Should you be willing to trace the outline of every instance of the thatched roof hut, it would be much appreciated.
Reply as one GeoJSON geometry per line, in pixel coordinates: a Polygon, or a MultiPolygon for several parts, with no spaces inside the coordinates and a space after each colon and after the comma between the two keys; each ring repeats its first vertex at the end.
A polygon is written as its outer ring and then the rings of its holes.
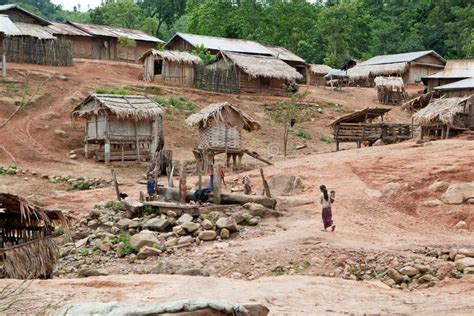
{"type": "Polygon", "coordinates": [[[402,104],[401,108],[405,111],[410,112],[414,112],[427,106],[433,98],[434,99],[438,98],[442,95],[438,92],[434,91],[424,94],[423,94],[402,104]]]}
{"type": "Polygon", "coordinates": [[[186,122],[189,126],[198,127],[200,134],[200,143],[198,148],[209,149],[221,149],[225,148],[239,150],[241,145],[240,132],[242,129],[250,132],[258,130],[261,128],[260,124],[255,120],[245,113],[241,111],[238,107],[227,102],[212,104],[187,118],[186,122]]]}
{"type": "Polygon", "coordinates": [[[88,143],[99,144],[100,148],[94,154],[97,161],[123,160],[134,160],[149,159],[151,153],[161,149],[157,146],[163,143],[162,126],[163,109],[161,105],[144,96],[138,95],[126,95],[92,94],[74,109],[72,113],[72,117],[87,119],[86,128],[85,153],[88,158],[88,143]]]}
{"type": "Polygon", "coordinates": [[[383,116],[390,111],[390,109],[380,108],[374,108],[368,107],[363,109],[343,116],[339,118],[332,122],[329,126],[334,127],[339,124],[344,123],[365,123],[370,122],[376,118],[380,117],[383,121],[383,116]]]}
{"type": "Polygon", "coordinates": [[[329,66],[322,64],[310,64],[309,67],[309,78],[310,78],[309,82],[311,85],[324,86],[326,81],[324,77],[324,76],[330,72],[332,68],[329,66]]]}
{"type": "Polygon", "coordinates": [[[151,49],[141,56],[139,60],[144,64],[144,81],[153,81],[158,74],[164,81],[173,82],[190,86],[192,85],[194,77],[194,64],[201,63],[201,59],[197,56],[188,52],[175,51],[151,49]]]}
{"type": "Polygon", "coordinates": [[[416,113],[412,116],[415,122],[421,126],[436,126],[445,125],[454,128],[458,128],[462,129],[467,128],[465,120],[463,118],[474,115],[469,109],[473,107],[474,96],[458,98],[443,98],[432,100],[427,106],[416,113]]]}
{"type": "Polygon", "coordinates": [[[61,227],[67,230],[69,220],[60,210],[49,210],[35,205],[23,198],[9,193],[0,193],[0,263],[3,263],[4,275],[9,278],[27,279],[28,278],[44,278],[51,277],[52,272],[58,253],[58,249],[51,237],[55,227],[61,227]]]}
{"type": "Polygon", "coordinates": [[[376,77],[374,80],[375,86],[377,90],[378,99],[381,104],[401,104],[407,100],[409,96],[405,92],[403,79],[400,77],[376,77]]]}

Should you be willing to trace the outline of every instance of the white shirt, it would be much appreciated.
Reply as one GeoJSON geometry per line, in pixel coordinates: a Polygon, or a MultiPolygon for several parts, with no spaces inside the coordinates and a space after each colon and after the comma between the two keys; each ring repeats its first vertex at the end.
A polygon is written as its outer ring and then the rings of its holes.
{"type": "Polygon", "coordinates": [[[329,194],[328,192],[328,200],[326,200],[324,199],[324,195],[325,194],[321,193],[321,204],[323,208],[327,208],[331,207],[331,198],[329,194]]]}

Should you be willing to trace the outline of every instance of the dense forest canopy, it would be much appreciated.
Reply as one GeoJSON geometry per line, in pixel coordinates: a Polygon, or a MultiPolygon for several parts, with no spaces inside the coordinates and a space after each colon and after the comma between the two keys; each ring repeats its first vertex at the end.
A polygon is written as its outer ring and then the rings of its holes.
{"type": "Polygon", "coordinates": [[[48,0],[0,0],[0,4],[17,3],[26,9],[53,21],[61,21],[68,20],[141,29],[166,41],[177,31],[227,37],[252,39],[268,45],[278,45],[285,46],[310,62],[317,63],[326,63],[337,68],[349,57],[366,59],[374,55],[433,49],[446,58],[474,58],[474,1],[458,0],[318,0],[314,1],[298,0],[115,0],[105,0],[100,7],[82,13],[77,9],[72,12],[63,10],[61,6],[55,5],[48,0]]]}

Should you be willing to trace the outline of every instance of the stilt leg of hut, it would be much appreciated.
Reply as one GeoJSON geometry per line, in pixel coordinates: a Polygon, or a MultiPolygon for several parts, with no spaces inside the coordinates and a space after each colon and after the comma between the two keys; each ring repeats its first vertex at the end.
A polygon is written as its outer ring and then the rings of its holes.
{"type": "Polygon", "coordinates": [[[7,73],[7,66],[6,59],[6,55],[5,52],[2,56],[2,76],[5,77],[6,77],[7,73]]]}
{"type": "Polygon", "coordinates": [[[111,152],[110,143],[108,139],[107,139],[104,145],[104,153],[105,163],[110,163],[110,150],[111,152]]]}
{"type": "Polygon", "coordinates": [[[336,141],[336,151],[339,151],[340,150],[340,146],[338,145],[340,145],[339,141],[336,141]]]}
{"type": "Polygon", "coordinates": [[[445,127],[443,126],[441,126],[441,139],[445,139],[445,127]]]}
{"type": "Polygon", "coordinates": [[[123,164],[124,162],[124,146],[125,145],[121,144],[121,160],[123,164]]]}
{"type": "Polygon", "coordinates": [[[238,160],[237,164],[238,168],[241,168],[242,166],[242,161],[243,153],[239,153],[238,156],[238,160]]]}
{"type": "Polygon", "coordinates": [[[213,188],[213,203],[216,204],[221,204],[221,189],[220,185],[221,183],[220,164],[214,166],[213,188]]]}
{"type": "Polygon", "coordinates": [[[237,168],[237,164],[236,166],[237,160],[237,154],[232,154],[232,161],[233,159],[232,166],[232,172],[236,172],[235,171],[237,168]]]}
{"type": "Polygon", "coordinates": [[[446,139],[450,138],[449,137],[450,130],[450,126],[448,125],[447,124],[446,131],[446,139]]]}
{"type": "Polygon", "coordinates": [[[88,156],[88,143],[89,142],[85,141],[84,148],[85,157],[87,160],[88,156]]]}

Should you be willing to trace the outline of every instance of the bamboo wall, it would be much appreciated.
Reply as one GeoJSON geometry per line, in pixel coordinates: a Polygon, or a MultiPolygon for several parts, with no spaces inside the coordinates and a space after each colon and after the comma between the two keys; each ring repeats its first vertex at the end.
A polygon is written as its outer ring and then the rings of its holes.
{"type": "Polygon", "coordinates": [[[194,87],[204,90],[217,92],[230,93],[240,93],[239,81],[240,79],[240,70],[236,67],[232,65],[225,65],[219,62],[210,66],[202,64],[198,64],[194,66],[194,87]]]}
{"type": "Polygon", "coordinates": [[[191,64],[186,64],[174,62],[164,61],[163,60],[162,78],[164,81],[177,83],[182,85],[191,86],[193,85],[194,77],[194,66],[191,64]]]}
{"type": "Polygon", "coordinates": [[[50,40],[52,39],[45,40],[33,37],[11,36],[4,39],[3,43],[7,56],[7,61],[11,62],[60,66],[73,66],[73,54],[72,43],[67,40],[58,39],[50,40]]]}

